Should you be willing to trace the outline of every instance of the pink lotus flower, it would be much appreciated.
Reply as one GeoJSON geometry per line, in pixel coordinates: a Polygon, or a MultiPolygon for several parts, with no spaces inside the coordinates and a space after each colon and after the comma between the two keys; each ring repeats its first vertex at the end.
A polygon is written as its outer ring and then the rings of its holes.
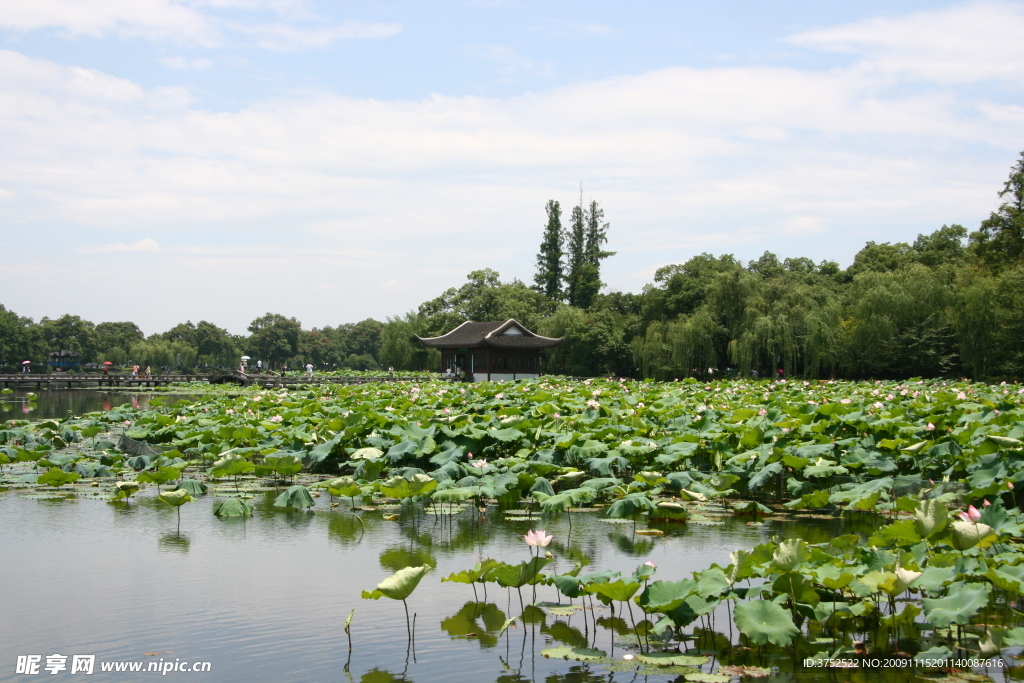
{"type": "Polygon", "coordinates": [[[933,430],[935,429],[935,425],[933,423],[929,422],[926,427],[927,430],[933,430]]]}
{"type": "Polygon", "coordinates": [[[487,467],[488,463],[485,459],[480,459],[470,462],[470,465],[476,468],[483,468],[487,467]]]}
{"type": "Polygon", "coordinates": [[[532,547],[546,547],[553,539],[553,535],[546,535],[545,530],[532,530],[523,536],[523,537],[527,544],[532,547]]]}
{"type": "Polygon", "coordinates": [[[960,518],[966,522],[978,523],[981,518],[981,512],[972,505],[968,507],[968,511],[960,512],[960,518]]]}
{"type": "Polygon", "coordinates": [[[553,412],[553,417],[556,418],[560,418],[560,413],[556,412],[554,414],[553,412]]]}
{"type": "Polygon", "coordinates": [[[646,565],[644,566],[649,566],[653,568],[656,568],[656,564],[652,561],[648,561],[644,563],[646,565]]]}

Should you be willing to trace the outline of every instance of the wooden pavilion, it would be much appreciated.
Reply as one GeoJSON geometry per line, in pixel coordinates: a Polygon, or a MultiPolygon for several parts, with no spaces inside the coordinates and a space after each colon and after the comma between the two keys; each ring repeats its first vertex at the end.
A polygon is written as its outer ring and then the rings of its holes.
{"type": "Polygon", "coordinates": [[[442,358],[441,365],[442,373],[460,375],[469,381],[496,381],[535,378],[540,375],[541,350],[558,346],[563,339],[545,337],[535,334],[513,319],[502,322],[465,322],[445,335],[431,338],[416,337],[424,347],[440,349],[442,358]]]}

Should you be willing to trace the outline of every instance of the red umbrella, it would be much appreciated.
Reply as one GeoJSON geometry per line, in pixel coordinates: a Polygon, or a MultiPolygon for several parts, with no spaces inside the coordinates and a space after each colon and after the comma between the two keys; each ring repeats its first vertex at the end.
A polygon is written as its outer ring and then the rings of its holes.
{"type": "Polygon", "coordinates": [[[105,361],[104,363],[103,361],[103,365],[113,365],[113,363],[109,361],[105,361]]]}

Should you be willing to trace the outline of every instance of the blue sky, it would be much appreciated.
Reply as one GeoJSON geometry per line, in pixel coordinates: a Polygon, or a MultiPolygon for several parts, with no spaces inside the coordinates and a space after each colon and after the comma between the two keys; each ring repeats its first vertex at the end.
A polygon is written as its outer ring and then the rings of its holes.
{"type": "Polygon", "coordinates": [[[269,310],[297,316],[307,328],[400,314],[485,266],[529,282],[548,198],[571,207],[580,192],[600,202],[612,227],[604,278],[612,290],[639,291],[658,267],[707,251],[752,259],[764,252],[849,262],[866,241],[906,241],[951,222],[973,229],[998,203],[997,193],[1024,144],[1024,4],[1007,2],[778,2],[304,2],[300,0],[0,0],[0,242],[11,255],[0,275],[6,307],[35,318],[71,312],[96,321],[134,319],[149,334],[202,318],[242,333],[249,320],[269,310]]]}

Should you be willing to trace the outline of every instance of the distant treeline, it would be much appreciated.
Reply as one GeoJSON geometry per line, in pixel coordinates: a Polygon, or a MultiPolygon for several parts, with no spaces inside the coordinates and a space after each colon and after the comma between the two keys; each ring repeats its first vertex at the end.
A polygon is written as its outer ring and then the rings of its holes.
{"type": "Polygon", "coordinates": [[[56,351],[78,362],[137,363],[154,367],[234,366],[243,353],[274,368],[312,363],[319,368],[377,369],[391,365],[400,370],[438,369],[437,351],[420,348],[414,336],[439,336],[465,321],[516,319],[539,334],[564,338],[563,344],[547,354],[545,371],[576,376],[614,375],[665,379],[733,373],[812,378],[889,378],[959,376],[988,380],[1024,378],[1024,152],[998,195],[1003,203],[974,231],[952,224],[908,243],[867,243],[845,270],[832,260],[815,263],[806,258],[779,258],[770,251],[745,264],[730,255],[699,254],[682,264],[662,267],[641,293],[598,293],[600,261],[613,254],[599,250],[608,227],[596,202],[575,212],[567,238],[568,263],[561,269],[559,206],[550,201],[534,287],[517,280],[502,282],[498,273],[489,269],[471,272],[465,285],[448,290],[404,316],[304,331],[297,319],[269,313],[251,323],[248,336],[235,336],[209,322],[183,323],[166,332],[148,337],[132,322],[91,323],[73,315],[34,322],[0,306],[0,364],[12,368],[26,359],[47,363],[56,351]]]}

